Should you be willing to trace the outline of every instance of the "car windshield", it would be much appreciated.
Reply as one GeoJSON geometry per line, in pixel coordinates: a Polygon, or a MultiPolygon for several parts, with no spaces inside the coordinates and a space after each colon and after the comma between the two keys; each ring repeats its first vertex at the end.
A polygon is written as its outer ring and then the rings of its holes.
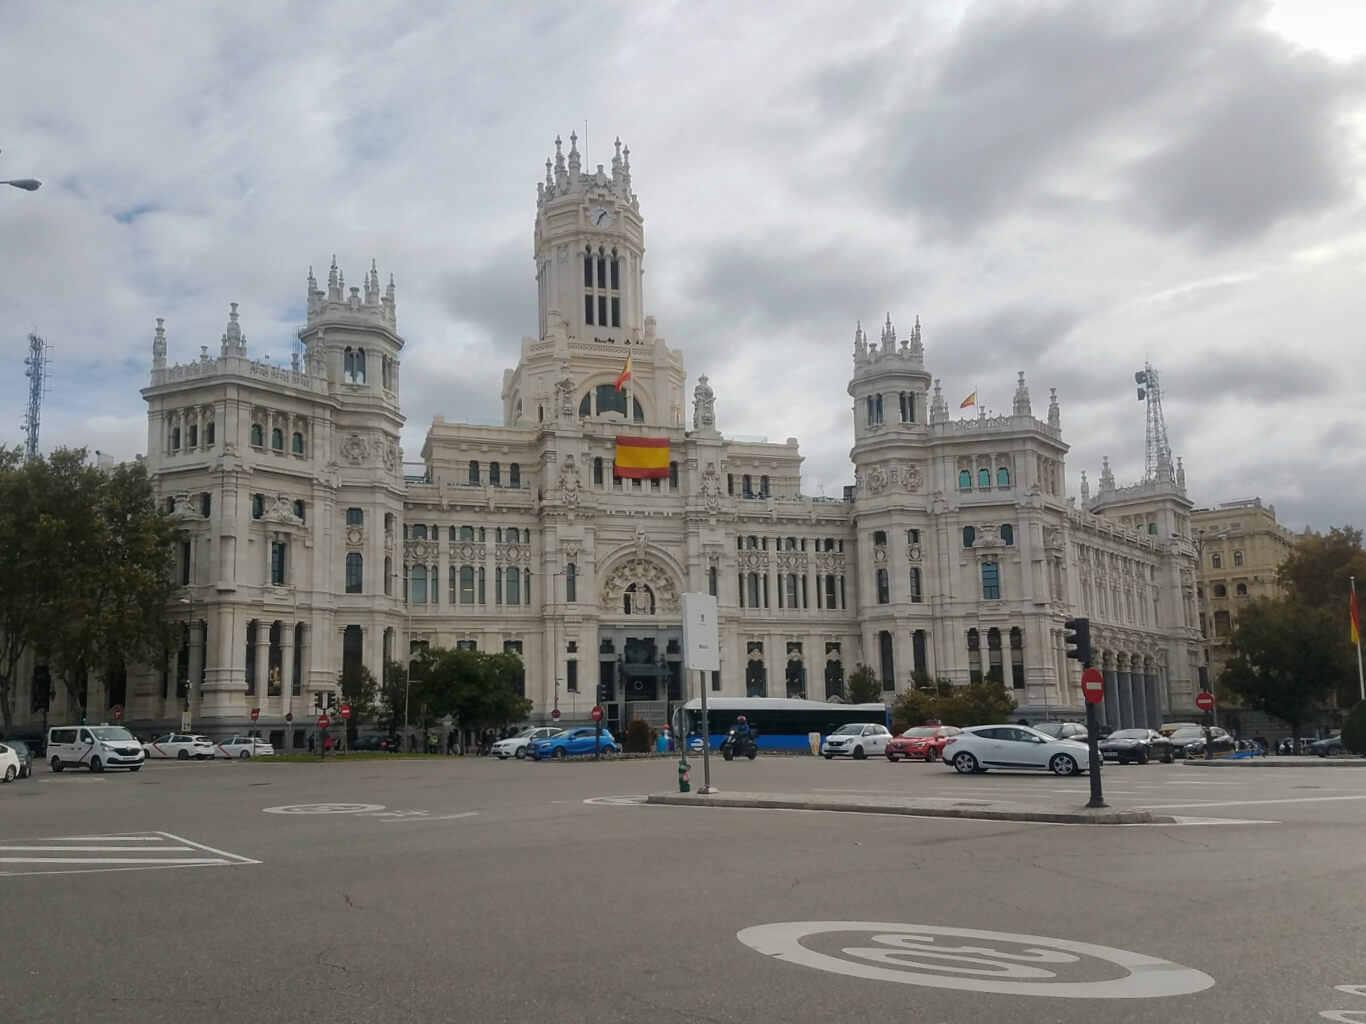
{"type": "Polygon", "coordinates": [[[900,734],[901,738],[920,737],[929,737],[933,736],[938,732],[937,727],[915,727],[906,730],[900,734]]]}
{"type": "Polygon", "coordinates": [[[1110,734],[1109,739],[1142,739],[1147,737],[1147,729],[1126,729],[1124,730],[1119,730],[1110,734]]]}
{"type": "Polygon", "coordinates": [[[864,727],[864,724],[846,724],[837,729],[833,735],[860,735],[864,727]]]}
{"type": "Polygon", "coordinates": [[[27,746],[24,742],[16,740],[7,740],[3,743],[20,754],[26,754],[29,752],[27,746]]]}
{"type": "Polygon", "coordinates": [[[525,727],[517,732],[508,739],[524,738],[532,735],[536,730],[532,727],[525,727]]]}
{"type": "Polygon", "coordinates": [[[1186,739],[1203,738],[1203,729],[1198,727],[1178,729],[1172,736],[1173,739],[1186,739]]]}
{"type": "Polygon", "coordinates": [[[97,739],[106,742],[131,741],[135,738],[127,729],[120,727],[97,727],[90,730],[97,739]]]}

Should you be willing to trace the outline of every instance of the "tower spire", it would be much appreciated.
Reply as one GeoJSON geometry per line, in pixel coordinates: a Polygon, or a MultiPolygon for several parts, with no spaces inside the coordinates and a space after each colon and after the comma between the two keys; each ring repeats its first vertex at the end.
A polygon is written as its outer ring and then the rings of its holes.
{"type": "Polygon", "coordinates": [[[339,274],[336,256],[337,255],[333,254],[328,279],[328,296],[329,301],[339,301],[341,297],[338,278],[339,274]]]}
{"type": "Polygon", "coordinates": [[[568,186],[568,176],[565,166],[565,159],[562,150],[562,140],[558,134],[555,139],[555,155],[554,159],[555,177],[555,184],[557,189],[562,191],[568,186]]]}
{"type": "Polygon", "coordinates": [[[576,132],[571,131],[571,145],[568,160],[568,167],[571,184],[578,181],[581,169],[581,158],[577,148],[577,136],[576,132]]]}
{"type": "Polygon", "coordinates": [[[164,318],[157,317],[153,345],[153,369],[163,369],[166,365],[167,347],[164,326],[164,318]]]}

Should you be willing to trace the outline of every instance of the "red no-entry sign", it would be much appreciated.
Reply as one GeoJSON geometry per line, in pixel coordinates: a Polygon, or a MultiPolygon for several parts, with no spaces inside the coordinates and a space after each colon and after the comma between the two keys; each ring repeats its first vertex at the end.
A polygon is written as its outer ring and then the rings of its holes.
{"type": "Polygon", "coordinates": [[[259,707],[250,709],[250,717],[253,723],[254,723],[258,720],[260,715],[260,711],[259,707]]]}
{"type": "Polygon", "coordinates": [[[327,729],[330,723],[329,719],[327,715],[320,715],[317,720],[317,727],[320,729],[327,729]]]}
{"type": "Polygon", "coordinates": [[[599,706],[595,705],[591,711],[591,719],[595,722],[601,721],[603,717],[603,709],[599,706]]]}
{"type": "Polygon", "coordinates": [[[1198,709],[1204,712],[1209,712],[1213,710],[1215,703],[1213,692],[1207,691],[1200,691],[1195,698],[1195,702],[1198,709]]]}
{"type": "Polygon", "coordinates": [[[561,717],[561,713],[558,708],[552,709],[551,715],[552,719],[557,720],[561,717]]]}
{"type": "Polygon", "coordinates": [[[1088,668],[1083,671],[1081,683],[1082,692],[1086,701],[1091,704],[1098,704],[1104,699],[1104,681],[1101,672],[1094,668],[1088,668]]]}
{"type": "Polygon", "coordinates": [[[122,705],[113,707],[113,714],[116,721],[121,721],[123,717],[124,711],[122,705]]]}
{"type": "Polygon", "coordinates": [[[342,704],[339,709],[339,713],[342,719],[345,720],[349,719],[352,710],[348,704],[342,704]]]}

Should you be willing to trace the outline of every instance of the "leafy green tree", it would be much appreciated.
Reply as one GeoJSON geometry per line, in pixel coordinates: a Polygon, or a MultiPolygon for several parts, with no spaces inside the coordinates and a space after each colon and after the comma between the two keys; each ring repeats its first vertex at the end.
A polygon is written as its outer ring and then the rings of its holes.
{"type": "Polygon", "coordinates": [[[346,723],[348,747],[354,743],[360,725],[375,715],[378,709],[379,685],[368,668],[361,664],[352,662],[346,664],[338,676],[338,686],[342,701],[349,706],[350,715],[346,723]]]}
{"type": "Polygon", "coordinates": [[[422,680],[413,680],[426,711],[436,718],[451,716],[463,730],[477,731],[524,720],[531,710],[532,702],[517,692],[516,685],[522,674],[522,660],[513,653],[492,653],[459,649],[429,648],[421,656],[422,680]]]}
{"type": "Polygon", "coordinates": [[[1241,610],[1228,642],[1230,657],[1218,681],[1242,699],[1249,707],[1266,712],[1287,723],[1295,736],[1313,709],[1327,699],[1354,669],[1341,616],[1325,608],[1313,608],[1293,599],[1261,599],[1252,600],[1241,610]]]}
{"type": "Polygon", "coordinates": [[[1366,701],[1360,701],[1352,709],[1344,720],[1341,732],[1342,741],[1345,749],[1352,754],[1366,755],[1366,701]]]}
{"type": "Polygon", "coordinates": [[[384,666],[382,682],[379,689],[379,714],[389,735],[396,734],[407,713],[410,699],[408,666],[399,661],[387,661],[384,666]]]}
{"type": "Polygon", "coordinates": [[[33,645],[46,606],[52,596],[53,580],[45,571],[44,561],[34,540],[33,524],[25,520],[35,503],[35,474],[24,467],[21,449],[0,446],[0,713],[7,728],[13,724],[14,694],[18,666],[33,645]]]}
{"type": "Polygon", "coordinates": [[[936,719],[946,725],[964,726],[1008,722],[1016,706],[1012,696],[1002,684],[990,681],[959,686],[942,677],[925,687],[917,687],[898,695],[892,706],[893,717],[914,726],[936,719]]]}
{"type": "Polygon", "coordinates": [[[1331,528],[1327,534],[1307,534],[1295,546],[1279,570],[1279,580],[1289,596],[1305,606],[1334,612],[1343,626],[1342,635],[1345,639],[1350,587],[1349,578],[1366,579],[1366,552],[1362,546],[1363,535],[1361,530],[1348,526],[1331,528]]]}
{"type": "Polygon", "coordinates": [[[882,699],[882,685],[873,669],[860,663],[849,675],[846,690],[846,700],[850,703],[856,704],[863,703],[873,703],[882,699]]]}

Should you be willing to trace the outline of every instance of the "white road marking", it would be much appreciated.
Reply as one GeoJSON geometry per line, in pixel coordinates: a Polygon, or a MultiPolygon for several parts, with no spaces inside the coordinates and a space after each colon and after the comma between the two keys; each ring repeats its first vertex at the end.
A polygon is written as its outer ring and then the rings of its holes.
{"type": "Polygon", "coordinates": [[[379,820],[390,823],[408,821],[431,821],[452,820],[477,816],[480,812],[463,812],[448,815],[436,816],[412,816],[397,818],[382,818],[379,820]]]}
{"type": "Polygon", "coordinates": [[[260,861],[213,848],[169,833],[160,832],[107,836],[54,837],[28,841],[9,840],[0,850],[7,856],[0,856],[0,865],[15,865],[15,870],[0,870],[0,876],[79,873],[212,866],[255,865],[260,861]],[[103,845],[91,845],[92,840],[103,845]]]}
{"type": "Polygon", "coordinates": [[[624,796],[594,797],[583,800],[583,804],[594,805],[623,806],[646,805],[648,797],[644,795],[628,795],[624,796]]]}
{"type": "Polygon", "coordinates": [[[780,922],[743,929],[736,939],[765,955],[794,964],[851,977],[970,992],[1083,999],[1136,999],[1186,995],[1213,987],[1215,979],[1200,971],[1169,961],[1115,948],[1049,937],[914,924],[849,921],[780,922]],[[823,953],[801,943],[804,938],[838,933],[838,942],[865,943],[841,947],[839,956],[823,953]],[[1108,975],[1118,966],[1125,976],[1093,981],[1100,964],[1108,975]],[[967,940],[971,943],[936,945],[936,936],[967,940]]]}
{"type": "MultiPolygon", "coordinates": [[[[16,846],[0,845],[0,852],[64,852],[71,851],[72,847],[64,845],[54,845],[50,846],[40,845],[22,845],[16,846]]],[[[101,852],[128,852],[130,848],[125,846],[114,846],[84,846],[76,848],[83,853],[88,851],[101,852]]],[[[193,848],[182,846],[158,846],[154,847],[143,847],[135,852],[189,852],[193,848]]]]}
{"type": "Polygon", "coordinates": [[[321,803],[317,804],[293,805],[276,806],[263,809],[263,813],[280,814],[288,815],[292,814],[309,815],[354,814],[382,811],[385,809],[385,805],[348,803],[321,803]]]}
{"type": "Polygon", "coordinates": [[[1201,802],[1160,805],[1145,805],[1144,809],[1159,810],[1216,807],[1251,806],[1361,800],[1366,800],[1366,795],[1306,797],[1214,802],[1201,802]]]}
{"type": "Polygon", "coordinates": [[[0,857],[0,863],[15,864],[31,863],[42,864],[134,864],[179,865],[200,864],[226,864],[230,862],[219,858],[150,858],[86,857],[0,857]]]}

